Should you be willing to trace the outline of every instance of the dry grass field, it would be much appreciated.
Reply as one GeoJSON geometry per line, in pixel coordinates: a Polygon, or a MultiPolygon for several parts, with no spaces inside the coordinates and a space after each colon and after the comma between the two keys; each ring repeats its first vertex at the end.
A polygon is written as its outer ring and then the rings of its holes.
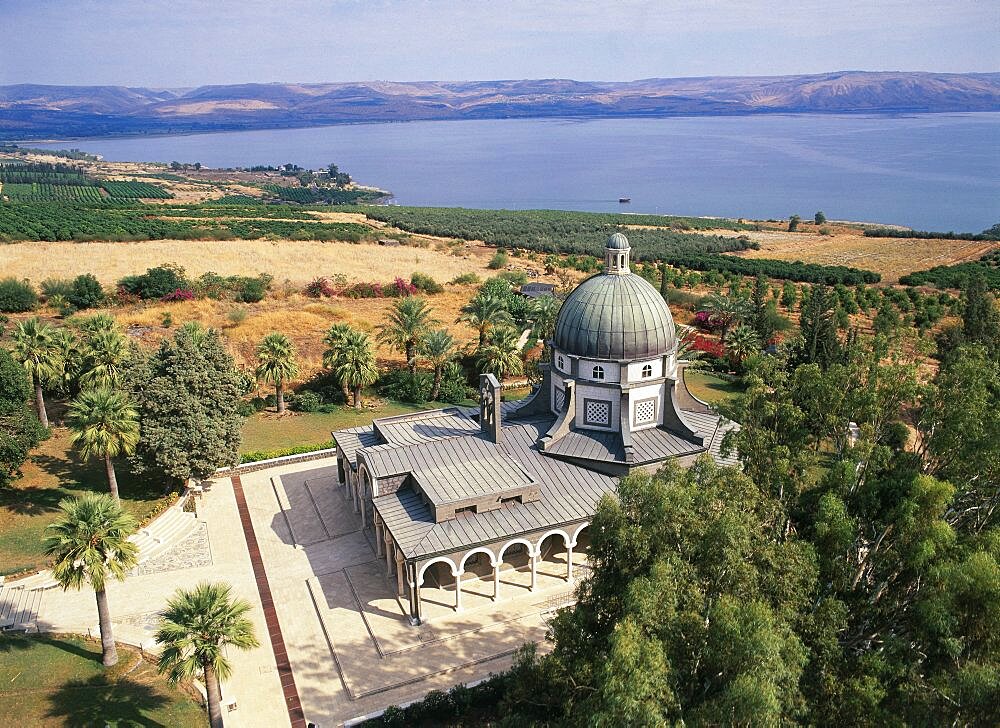
{"type": "Polygon", "coordinates": [[[760,250],[749,250],[734,254],[743,257],[776,259],[828,265],[840,265],[880,272],[884,283],[897,283],[901,276],[915,271],[977,259],[1000,244],[957,240],[928,240],[901,238],[883,238],[865,237],[857,228],[831,227],[831,235],[821,235],[807,228],[804,232],[791,233],[780,231],[744,232],[712,231],[720,235],[746,235],[761,244],[760,250]]]}
{"type": "Polygon", "coordinates": [[[139,242],[31,242],[0,245],[0,270],[18,272],[18,276],[38,283],[47,278],[63,278],[91,272],[104,284],[112,284],[126,275],[141,273],[151,267],[165,263],[177,263],[193,278],[209,270],[224,275],[252,275],[269,272],[275,280],[303,284],[321,275],[343,274],[354,280],[390,282],[397,276],[408,278],[413,271],[427,273],[442,283],[468,271],[487,278],[486,264],[491,253],[483,246],[459,248],[460,255],[436,249],[405,246],[392,247],[337,242],[271,240],[196,241],[159,240],[139,242]]]}

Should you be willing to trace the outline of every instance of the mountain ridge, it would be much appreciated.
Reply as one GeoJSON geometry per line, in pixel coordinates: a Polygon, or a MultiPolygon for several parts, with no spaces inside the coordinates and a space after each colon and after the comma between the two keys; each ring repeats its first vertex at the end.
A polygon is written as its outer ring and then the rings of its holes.
{"type": "Polygon", "coordinates": [[[627,82],[581,81],[570,79],[515,79],[484,81],[367,81],[324,83],[254,83],[175,88],[154,88],[119,86],[67,86],[24,84],[0,86],[0,138],[19,140],[58,137],[187,132],[292,127],[358,122],[522,118],[608,118],[773,113],[892,113],[1000,111],[1000,73],[965,73],[837,71],[828,73],[787,76],[719,76],[641,79],[627,82]]]}

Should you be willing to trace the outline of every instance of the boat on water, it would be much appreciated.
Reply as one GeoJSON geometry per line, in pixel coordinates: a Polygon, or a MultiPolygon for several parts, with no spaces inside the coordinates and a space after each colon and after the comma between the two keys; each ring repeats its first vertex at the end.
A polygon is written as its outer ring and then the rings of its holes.
{"type": "Polygon", "coordinates": [[[631,199],[626,197],[622,197],[618,200],[620,204],[626,204],[630,203],[631,199]]]}

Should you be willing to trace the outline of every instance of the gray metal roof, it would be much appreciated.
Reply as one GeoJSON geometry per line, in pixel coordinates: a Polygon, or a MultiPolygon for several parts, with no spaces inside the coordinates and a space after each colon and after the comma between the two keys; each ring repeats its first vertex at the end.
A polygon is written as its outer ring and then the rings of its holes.
{"type": "Polygon", "coordinates": [[[375,499],[374,505],[407,558],[417,558],[507,538],[515,535],[588,519],[592,516],[601,497],[615,488],[616,479],[542,454],[536,444],[552,423],[551,418],[505,426],[501,444],[485,443],[513,460],[530,475],[539,488],[540,500],[462,517],[436,524],[429,506],[409,487],[375,499]]]}
{"type": "Polygon", "coordinates": [[[713,413],[682,411],[682,417],[700,432],[712,433],[707,440],[708,450],[718,464],[728,466],[739,466],[740,462],[735,452],[726,455],[722,454],[722,442],[725,434],[731,430],[739,430],[739,425],[713,413]]]}
{"type": "MultiPolygon", "coordinates": [[[[386,442],[402,445],[417,444],[475,433],[480,430],[479,424],[471,419],[469,410],[453,407],[436,410],[431,410],[374,420],[373,426],[386,442]]],[[[478,409],[474,408],[470,411],[478,414],[478,409]]]]}
{"type": "MultiPolygon", "coordinates": [[[[546,452],[558,456],[613,463],[626,464],[625,453],[621,432],[605,432],[581,429],[572,431],[549,445],[546,452]]],[[[702,452],[706,449],[703,445],[685,439],[671,432],[657,427],[631,433],[633,449],[633,460],[631,464],[642,464],[702,452]]]]}
{"type": "Polygon", "coordinates": [[[562,306],[556,324],[554,339],[557,347],[565,352],[587,358],[630,360],[654,357],[671,352],[676,348],[676,331],[668,306],[655,288],[640,276],[631,273],[610,275],[601,273],[585,280],[568,297],[562,306]]]}
{"type": "Polygon", "coordinates": [[[338,447],[342,450],[352,469],[357,470],[357,462],[356,453],[361,449],[377,445],[382,441],[370,426],[339,430],[332,433],[338,447]]]}
{"type": "Polygon", "coordinates": [[[616,232],[610,236],[605,248],[619,250],[626,250],[630,248],[629,242],[626,236],[620,232],[616,232]]]}

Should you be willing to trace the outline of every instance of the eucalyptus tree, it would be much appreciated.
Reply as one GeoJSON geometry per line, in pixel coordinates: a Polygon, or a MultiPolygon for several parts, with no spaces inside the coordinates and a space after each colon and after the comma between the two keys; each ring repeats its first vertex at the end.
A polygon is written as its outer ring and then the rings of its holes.
{"type": "Polygon", "coordinates": [[[408,296],[396,300],[387,315],[385,322],[377,328],[379,340],[404,353],[411,374],[416,373],[416,359],[417,353],[430,327],[437,323],[432,314],[432,310],[424,297],[408,296]]]}
{"type": "Polygon", "coordinates": [[[222,728],[224,724],[221,703],[221,681],[230,678],[232,668],[226,654],[229,646],[248,651],[259,646],[253,625],[247,615],[253,607],[245,600],[233,598],[231,586],[224,584],[201,583],[190,590],[179,589],[168,602],[167,607],[162,613],[155,640],[163,647],[158,660],[158,668],[173,682],[179,682],[201,676],[205,685],[209,717],[212,728],[222,728]]]}
{"type": "Polygon", "coordinates": [[[439,397],[443,372],[445,367],[457,357],[457,351],[453,337],[446,329],[442,328],[429,332],[422,343],[421,352],[431,365],[433,369],[434,375],[430,398],[433,402],[439,397]]]}
{"type": "Polygon", "coordinates": [[[21,363],[31,379],[34,388],[37,411],[43,427],[49,428],[49,422],[46,410],[43,390],[46,385],[56,382],[60,379],[63,361],[61,348],[53,327],[40,321],[36,316],[18,323],[12,333],[14,358],[21,363]]]}
{"type": "Polygon", "coordinates": [[[67,418],[73,444],[79,448],[84,459],[99,457],[104,460],[110,491],[115,501],[120,502],[116,473],[113,458],[122,455],[133,455],[140,438],[138,411],[125,391],[103,386],[91,389],[84,389],[70,405],[67,418]]]}
{"type": "Polygon", "coordinates": [[[102,647],[102,662],[106,668],[117,663],[118,658],[113,635],[111,617],[106,588],[109,579],[124,580],[127,574],[137,563],[137,546],[128,539],[138,526],[135,520],[108,494],[88,494],[76,499],[65,499],[60,504],[61,514],[58,520],[48,526],[44,547],[45,553],[54,559],[53,576],[64,589],[80,589],[87,583],[95,590],[102,647]]]}
{"type": "Polygon", "coordinates": [[[256,351],[258,362],[255,372],[257,378],[274,384],[275,388],[277,410],[279,414],[285,412],[284,389],[284,384],[298,375],[299,367],[296,358],[295,347],[288,337],[281,333],[273,332],[264,337],[256,351]]]}

